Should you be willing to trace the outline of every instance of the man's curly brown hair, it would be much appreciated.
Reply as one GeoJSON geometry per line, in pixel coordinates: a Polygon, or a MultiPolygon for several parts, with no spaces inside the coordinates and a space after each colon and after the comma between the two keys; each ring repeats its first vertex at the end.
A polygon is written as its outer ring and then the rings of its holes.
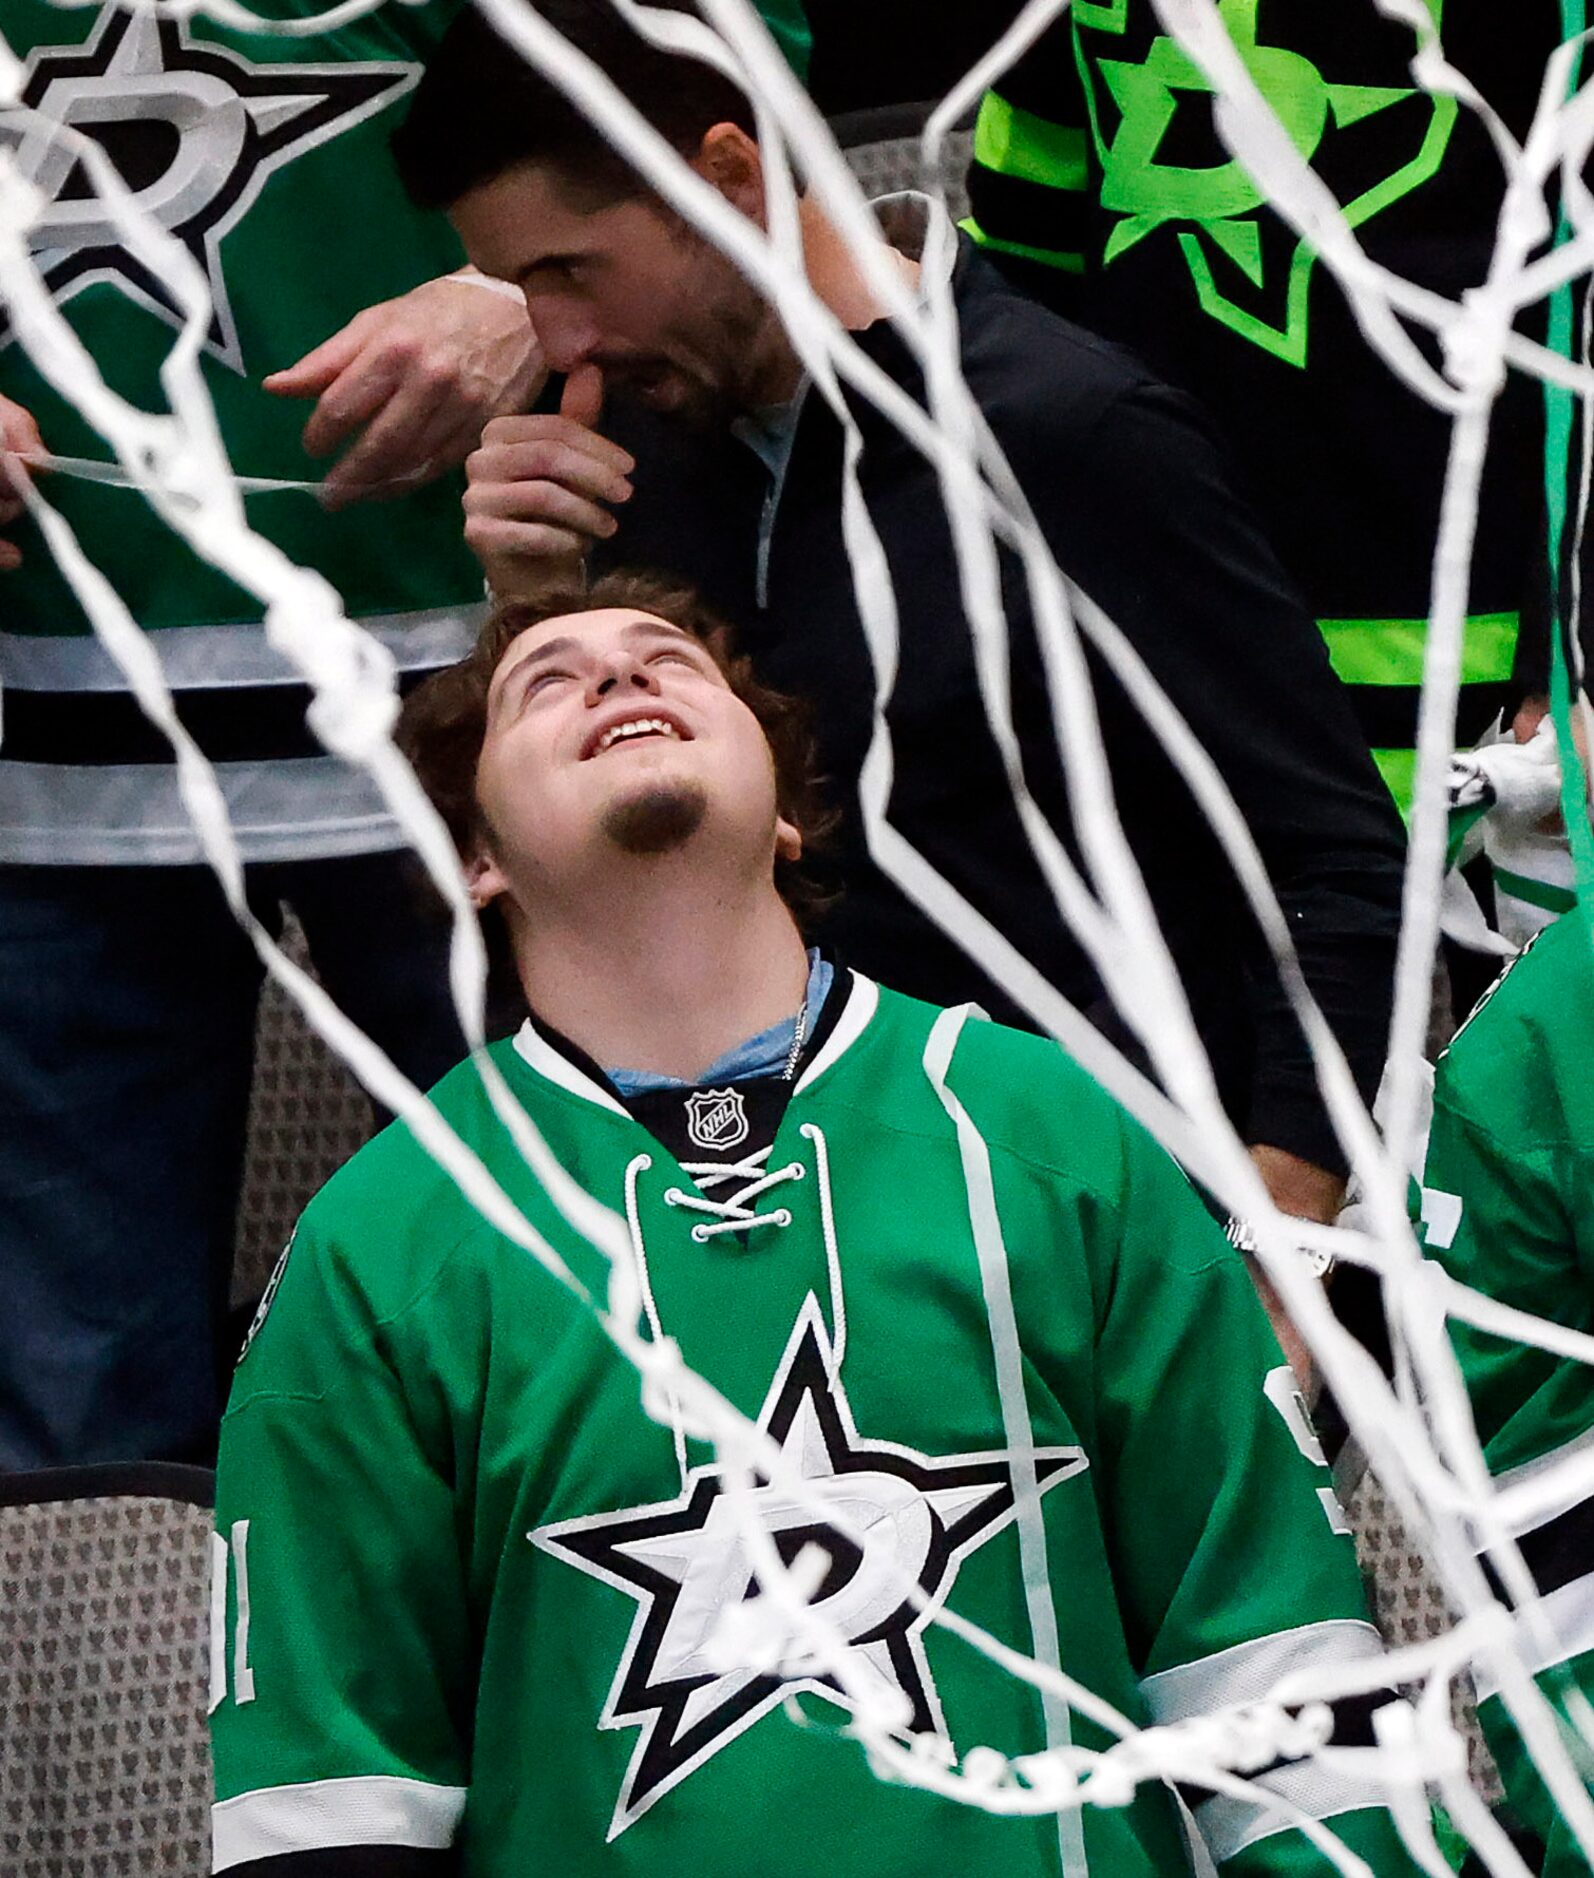
{"type": "MultiPolygon", "coordinates": [[[[432,675],[405,700],[396,737],[464,860],[472,859],[486,832],[476,793],[477,771],[485,736],[489,685],[504,655],[517,636],[550,619],[601,609],[629,609],[661,618],[692,634],[708,649],[733,694],[747,706],[763,730],[772,755],[778,812],[801,833],[805,856],[822,847],[838,817],[823,801],[807,705],[757,679],[750,658],[736,650],[733,630],[687,584],[647,572],[617,571],[584,586],[575,580],[547,585],[533,600],[508,602],[494,609],[472,651],[461,661],[432,675]]],[[[803,928],[829,903],[799,863],[776,858],[775,885],[803,928]]]]}

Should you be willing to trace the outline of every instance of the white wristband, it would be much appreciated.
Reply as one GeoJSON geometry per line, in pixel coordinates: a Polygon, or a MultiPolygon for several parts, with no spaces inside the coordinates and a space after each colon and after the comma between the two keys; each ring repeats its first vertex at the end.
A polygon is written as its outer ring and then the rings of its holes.
{"type": "Polygon", "coordinates": [[[521,291],[510,282],[469,271],[460,271],[441,277],[448,281],[471,285],[491,291],[503,297],[509,298],[523,305],[524,297],[521,291]]]}

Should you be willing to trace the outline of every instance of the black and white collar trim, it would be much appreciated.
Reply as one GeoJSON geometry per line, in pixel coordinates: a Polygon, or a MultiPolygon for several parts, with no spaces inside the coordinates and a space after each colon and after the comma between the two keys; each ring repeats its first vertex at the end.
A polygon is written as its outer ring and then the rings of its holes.
{"type": "MultiPolygon", "coordinates": [[[[879,987],[860,972],[839,966],[824,1015],[810,1042],[810,1052],[794,1085],[793,1094],[805,1091],[839,1062],[868,1027],[878,1007],[879,987]],[[837,1013],[833,1022],[827,1022],[833,1008],[837,1013]]],[[[540,1029],[529,1016],[514,1037],[514,1048],[520,1059],[541,1077],[569,1093],[629,1119],[630,1111],[589,1058],[555,1033],[540,1029]]]]}

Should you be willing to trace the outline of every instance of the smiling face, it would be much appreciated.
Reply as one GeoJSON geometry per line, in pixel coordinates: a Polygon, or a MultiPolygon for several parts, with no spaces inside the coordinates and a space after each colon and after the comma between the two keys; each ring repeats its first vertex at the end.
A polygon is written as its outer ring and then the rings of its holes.
{"type": "MultiPolygon", "coordinates": [[[[794,357],[777,315],[730,261],[651,193],[628,196],[594,205],[572,190],[556,167],[524,162],[468,192],[450,211],[470,259],[481,271],[521,287],[548,365],[561,374],[588,363],[601,369],[607,384],[623,387],[649,407],[701,427],[722,427],[740,414],[791,395],[796,373],[794,357]]],[[[697,165],[733,205],[757,221],[762,217],[762,180],[754,145],[732,126],[711,131],[697,165]]]]}
{"type": "Polygon", "coordinates": [[[485,733],[476,772],[476,796],[486,836],[468,872],[479,905],[505,894],[520,908],[611,881],[619,859],[675,855],[692,844],[772,877],[775,856],[794,858],[802,846],[797,831],[777,814],[774,769],[767,740],[757,718],[732,690],[705,643],[657,616],[622,606],[545,619],[516,637],[500,660],[488,690],[485,733]]]}

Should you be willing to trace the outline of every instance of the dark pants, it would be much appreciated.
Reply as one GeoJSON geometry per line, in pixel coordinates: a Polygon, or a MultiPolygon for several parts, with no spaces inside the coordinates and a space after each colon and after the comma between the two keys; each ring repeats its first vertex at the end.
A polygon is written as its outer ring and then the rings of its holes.
{"type": "MultiPolygon", "coordinates": [[[[207,1461],[212,1457],[225,1377],[228,1291],[262,968],[205,868],[0,867],[0,1471],[119,1460],[207,1461]]],[[[420,909],[403,855],[259,865],[247,874],[256,915],[277,932],[284,898],[296,909],[322,981],[348,1014],[424,1089],[464,1055],[444,974],[447,933],[420,909]]]]}

